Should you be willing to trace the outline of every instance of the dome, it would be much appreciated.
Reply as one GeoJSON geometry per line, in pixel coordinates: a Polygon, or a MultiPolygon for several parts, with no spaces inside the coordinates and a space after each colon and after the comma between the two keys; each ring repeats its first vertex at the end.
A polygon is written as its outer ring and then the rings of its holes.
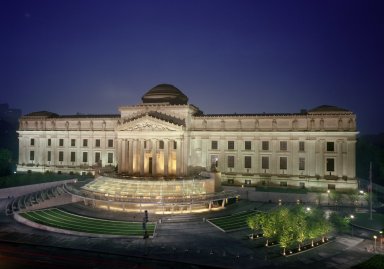
{"type": "Polygon", "coordinates": [[[180,104],[187,104],[188,102],[188,97],[178,89],[174,86],[169,84],[159,84],[148,91],[142,98],[143,103],[159,103],[180,104]]]}

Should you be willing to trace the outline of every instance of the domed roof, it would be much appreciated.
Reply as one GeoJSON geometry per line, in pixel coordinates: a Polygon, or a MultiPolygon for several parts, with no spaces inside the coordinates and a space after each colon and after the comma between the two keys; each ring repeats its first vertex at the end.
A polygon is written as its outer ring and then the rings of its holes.
{"type": "Polygon", "coordinates": [[[322,105],[307,111],[310,112],[314,113],[329,112],[349,112],[349,110],[335,106],[327,105],[322,105]]]}
{"type": "Polygon", "coordinates": [[[169,84],[159,84],[148,91],[142,98],[143,103],[159,103],[180,104],[187,104],[188,102],[188,97],[178,89],[174,86],[169,84]]]}

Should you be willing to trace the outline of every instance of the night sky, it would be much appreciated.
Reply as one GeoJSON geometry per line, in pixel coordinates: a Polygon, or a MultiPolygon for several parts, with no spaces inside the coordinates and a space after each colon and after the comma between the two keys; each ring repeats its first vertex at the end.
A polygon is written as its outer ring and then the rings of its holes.
{"type": "Polygon", "coordinates": [[[206,114],[223,113],[291,113],[325,104],[346,108],[356,113],[359,131],[363,134],[384,133],[384,1],[336,1],[297,1],[181,0],[177,1],[153,0],[122,1],[78,0],[0,0],[0,103],[8,103],[13,108],[20,108],[24,114],[35,111],[46,110],[61,114],[117,114],[119,106],[140,104],[142,95],[151,88],[160,83],[173,84],[189,97],[189,102],[197,106],[206,114]]]}

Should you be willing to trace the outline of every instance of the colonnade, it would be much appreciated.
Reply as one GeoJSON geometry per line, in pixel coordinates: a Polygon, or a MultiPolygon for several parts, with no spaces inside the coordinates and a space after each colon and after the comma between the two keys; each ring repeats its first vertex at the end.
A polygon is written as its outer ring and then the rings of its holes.
{"type": "Polygon", "coordinates": [[[133,139],[127,138],[127,139],[118,139],[118,172],[124,174],[140,176],[168,176],[172,175],[177,176],[181,176],[183,173],[182,142],[181,138],[173,140],[169,139],[133,139]]]}

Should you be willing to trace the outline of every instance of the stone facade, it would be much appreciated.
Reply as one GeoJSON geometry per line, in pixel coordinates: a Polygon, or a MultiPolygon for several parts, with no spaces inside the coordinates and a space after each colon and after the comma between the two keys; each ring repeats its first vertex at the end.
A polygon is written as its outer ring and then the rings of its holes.
{"type": "MultiPolygon", "coordinates": [[[[118,115],[75,115],[65,116],[47,112],[34,112],[20,118],[19,137],[19,160],[18,171],[41,171],[93,173],[108,168],[115,168],[119,174],[137,176],[184,176],[204,170],[214,170],[220,172],[222,183],[249,185],[274,185],[326,189],[357,189],[355,168],[356,117],[351,111],[331,106],[321,106],[311,110],[288,114],[239,114],[205,115],[195,106],[187,103],[187,98],[183,96],[185,103],[171,104],[169,97],[166,102],[156,101],[152,94],[148,99],[148,93],[154,93],[152,88],[142,99],[151,101],[132,106],[120,107],[118,115]]],[[[164,84],[156,87],[156,93],[166,94],[172,92],[171,98],[180,93],[164,84]]]]}

